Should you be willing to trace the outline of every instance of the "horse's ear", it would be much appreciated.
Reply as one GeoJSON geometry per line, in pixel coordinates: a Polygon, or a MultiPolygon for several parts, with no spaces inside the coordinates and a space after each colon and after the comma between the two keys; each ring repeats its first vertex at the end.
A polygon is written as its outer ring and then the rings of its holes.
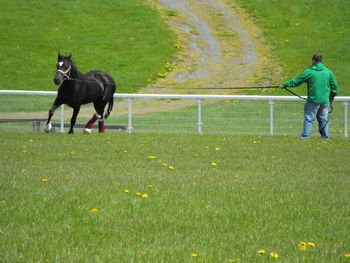
{"type": "Polygon", "coordinates": [[[69,58],[71,58],[72,54],[71,55],[70,53],[69,58]]]}
{"type": "Polygon", "coordinates": [[[60,60],[61,56],[60,52],[58,52],[58,60],[60,60]]]}

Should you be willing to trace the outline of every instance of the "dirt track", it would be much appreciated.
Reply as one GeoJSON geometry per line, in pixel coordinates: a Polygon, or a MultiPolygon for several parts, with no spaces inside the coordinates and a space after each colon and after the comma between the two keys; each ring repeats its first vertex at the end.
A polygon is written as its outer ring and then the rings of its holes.
{"type": "MultiPolygon", "coordinates": [[[[176,18],[163,15],[163,18],[178,36],[183,47],[175,64],[175,71],[169,74],[167,78],[158,82],[155,86],[163,87],[163,89],[145,88],[140,93],[199,93],[194,90],[177,92],[176,87],[189,87],[193,88],[204,87],[220,87],[270,84],[280,74],[271,57],[270,48],[263,42],[260,31],[242,9],[230,1],[222,0],[152,0],[157,2],[161,5],[159,9],[162,15],[168,10],[176,10],[176,18]]],[[[228,91],[218,91],[214,92],[223,94],[228,91]]]]}

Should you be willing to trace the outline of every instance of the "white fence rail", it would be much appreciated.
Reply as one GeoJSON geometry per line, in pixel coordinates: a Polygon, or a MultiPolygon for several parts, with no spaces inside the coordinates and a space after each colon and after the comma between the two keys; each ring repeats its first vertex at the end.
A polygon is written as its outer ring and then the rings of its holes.
{"type": "MultiPolygon", "coordinates": [[[[119,119],[114,120],[125,122],[128,133],[142,131],[151,131],[144,128],[135,128],[134,123],[135,119],[141,121],[147,128],[147,121],[152,119],[153,123],[157,124],[157,119],[167,119],[168,123],[170,118],[175,118],[177,123],[165,132],[177,132],[182,124],[186,124],[189,128],[182,131],[189,132],[207,133],[206,128],[211,127],[212,129],[208,129],[208,133],[220,133],[224,130],[230,133],[247,133],[243,128],[239,131],[240,126],[244,126],[245,123],[251,122],[250,125],[261,125],[248,133],[253,134],[266,134],[275,135],[275,131],[276,125],[283,122],[284,124],[288,123],[290,129],[294,128],[293,133],[300,132],[301,127],[292,127],[291,123],[295,123],[302,124],[302,116],[303,112],[300,98],[291,96],[262,96],[240,95],[188,95],[166,94],[115,94],[114,97],[123,101],[115,106],[111,116],[118,112],[119,119]],[[167,101],[162,108],[157,108],[157,104],[160,100],[167,101]],[[234,119],[241,119],[234,125],[231,123],[234,119]],[[176,119],[175,114],[182,116],[184,118],[176,119]],[[164,109],[167,105],[174,110],[164,109]],[[241,102],[241,104],[233,105],[233,102],[241,102]],[[184,103],[175,103],[179,99],[184,103]],[[148,100],[148,104],[143,102],[148,100]],[[182,115],[186,111],[186,116],[182,115]],[[191,123],[187,123],[188,119],[191,123]],[[196,129],[192,129],[195,125],[196,129]],[[216,129],[213,128],[216,124],[216,129]]],[[[0,90],[0,128],[2,123],[6,123],[6,119],[10,116],[25,116],[24,113],[14,115],[16,111],[15,101],[12,102],[12,106],[6,106],[9,94],[12,99],[14,95],[23,96],[56,96],[58,92],[30,91],[8,90],[0,90]]],[[[337,129],[336,135],[341,135],[348,137],[349,130],[348,121],[350,97],[335,97],[335,110],[336,114],[332,114],[330,122],[331,126],[334,125],[337,129]]],[[[60,115],[57,111],[55,115],[59,115],[60,131],[64,132],[66,118],[65,107],[61,106],[60,115]]],[[[44,112],[44,107],[39,114],[41,118],[45,118],[50,105],[48,103],[44,112]]],[[[282,127],[277,134],[285,134],[286,132],[281,131],[282,127]]],[[[32,109],[33,112],[38,109],[32,109]]]]}

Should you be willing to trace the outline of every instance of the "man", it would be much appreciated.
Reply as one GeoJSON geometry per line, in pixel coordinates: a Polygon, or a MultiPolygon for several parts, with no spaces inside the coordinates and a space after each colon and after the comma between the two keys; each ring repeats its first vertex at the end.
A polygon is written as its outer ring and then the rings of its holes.
{"type": "Polygon", "coordinates": [[[329,102],[333,100],[338,91],[338,85],[334,74],[322,64],[322,56],[317,54],[312,57],[312,64],[308,69],[298,76],[293,79],[282,84],[279,88],[294,87],[300,86],[303,82],[307,82],[308,94],[307,101],[304,106],[304,119],[303,128],[301,136],[302,139],[308,139],[311,133],[313,123],[316,115],[318,121],[321,138],[325,139],[329,139],[328,122],[328,114],[329,102]]]}

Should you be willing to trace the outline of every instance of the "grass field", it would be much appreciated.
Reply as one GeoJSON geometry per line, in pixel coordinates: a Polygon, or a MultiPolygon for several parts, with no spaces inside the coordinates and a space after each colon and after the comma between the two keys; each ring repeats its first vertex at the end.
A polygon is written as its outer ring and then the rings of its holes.
{"type": "MultiPolygon", "coordinates": [[[[350,48],[348,43],[350,42],[350,33],[348,29],[350,26],[350,1],[316,0],[307,1],[301,0],[296,0],[292,2],[287,1],[267,0],[238,0],[233,2],[237,2],[248,11],[253,18],[255,18],[259,26],[263,29],[265,38],[274,48],[274,53],[284,67],[284,77],[283,82],[292,78],[307,68],[311,63],[311,58],[313,54],[319,53],[323,55],[324,59],[324,64],[334,72],[340,85],[339,95],[344,96],[350,96],[350,82],[348,76],[350,73],[350,48]]],[[[296,90],[302,94],[306,94],[306,87],[302,86],[296,90]]],[[[274,94],[280,94],[284,91],[276,90],[274,94]]]]}
{"type": "MultiPolygon", "coordinates": [[[[147,85],[147,79],[155,79],[156,72],[165,72],[165,62],[173,56],[176,48],[174,47],[175,37],[159,18],[156,12],[139,0],[116,1],[102,0],[71,1],[67,0],[57,1],[53,0],[41,1],[34,0],[20,1],[14,1],[0,0],[2,14],[0,20],[0,40],[1,80],[0,89],[35,90],[58,90],[52,81],[55,71],[55,66],[57,62],[57,53],[67,54],[71,53],[79,69],[84,73],[93,69],[98,69],[106,71],[112,75],[119,84],[147,85]]],[[[133,92],[134,88],[118,86],[118,92],[133,92]]]]}
{"type": "Polygon", "coordinates": [[[315,138],[305,141],[290,137],[263,137],[203,135],[111,134],[86,136],[79,133],[72,136],[57,134],[2,133],[0,141],[0,163],[1,167],[0,186],[0,262],[225,262],[349,262],[345,255],[350,252],[349,166],[348,161],[350,141],[342,138],[326,141],[315,138]],[[313,242],[298,249],[300,241],[313,242]],[[270,252],[278,253],[279,258],[271,258],[270,252]],[[259,255],[258,250],[266,250],[265,254],[259,255]]]}

